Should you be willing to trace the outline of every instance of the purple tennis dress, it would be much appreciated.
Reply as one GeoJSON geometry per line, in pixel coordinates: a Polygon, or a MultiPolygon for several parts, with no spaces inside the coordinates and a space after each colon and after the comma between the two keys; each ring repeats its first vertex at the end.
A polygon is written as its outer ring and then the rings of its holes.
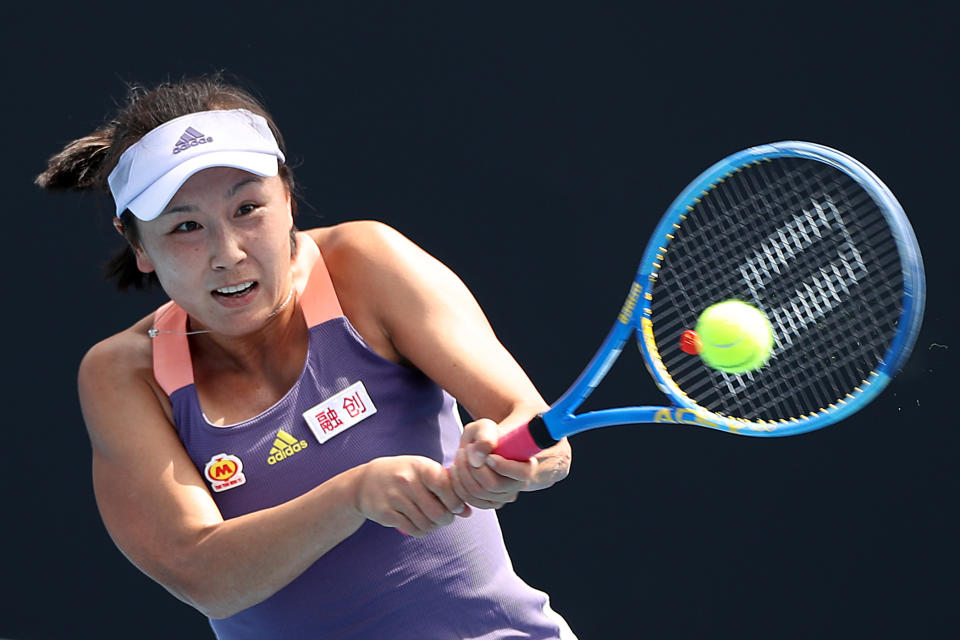
{"type": "MultiPolygon", "coordinates": [[[[327,271],[311,239],[300,235],[297,268],[302,272],[299,301],[310,332],[306,364],[297,382],[281,400],[258,416],[224,428],[210,424],[202,412],[194,383],[187,338],[185,312],[170,302],[155,315],[154,368],[157,379],[170,397],[180,439],[206,481],[225,520],[289,501],[344,471],[379,457],[413,453],[450,465],[462,431],[454,399],[422,373],[383,359],[369,348],[342,313],[327,271]]],[[[526,585],[513,571],[494,511],[478,510],[418,540],[370,521],[315,562],[303,574],[268,599],[226,619],[210,620],[219,639],[239,640],[356,638],[436,640],[521,638],[540,639],[574,638],[564,621],[549,608],[547,595],[526,585]]]]}

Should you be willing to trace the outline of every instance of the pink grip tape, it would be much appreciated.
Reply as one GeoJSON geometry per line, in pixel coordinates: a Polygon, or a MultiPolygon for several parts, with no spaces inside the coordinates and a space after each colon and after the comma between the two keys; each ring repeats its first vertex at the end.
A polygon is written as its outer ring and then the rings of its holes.
{"type": "Polygon", "coordinates": [[[542,450],[534,441],[530,434],[526,423],[499,438],[497,446],[492,453],[496,454],[508,459],[519,461],[525,461],[534,456],[542,450]]]}

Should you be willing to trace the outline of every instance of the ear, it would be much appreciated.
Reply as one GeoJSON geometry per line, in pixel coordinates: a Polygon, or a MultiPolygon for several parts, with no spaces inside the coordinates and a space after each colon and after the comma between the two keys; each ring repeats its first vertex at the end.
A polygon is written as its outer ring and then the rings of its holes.
{"type": "Polygon", "coordinates": [[[143,273],[150,273],[155,271],[155,267],[143,248],[134,243],[129,240],[124,232],[124,228],[119,218],[113,218],[113,225],[116,231],[121,234],[128,243],[135,257],[138,269],[143,273]]]}
{"type": "Polygon", "coordinates": [[[293,221],[296,216],[296,208],[294,200],[292,195],[288,189],[286,189],[286,195],[288,214],[291,220],[291,224],[293,224],[293,221]]]}
{"type": "Polygon", "coordinates": [[[135,245],[131,244],[131,249],[135,256],[138,269],[143,273],[150,273],[155,271],[155,267],[150,258],[143,248],[135,245]]]}

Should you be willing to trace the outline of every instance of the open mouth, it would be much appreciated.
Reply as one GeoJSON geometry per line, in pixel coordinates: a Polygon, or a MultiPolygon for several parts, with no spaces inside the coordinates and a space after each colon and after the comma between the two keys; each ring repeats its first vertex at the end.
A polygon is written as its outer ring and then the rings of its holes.
{"type": "Polygon", "coordinates": [[[212,294],[218,296],[230,298],[235,298],[240,297],[251,291],[259,285],[256,281],[249,281],[235,285],[231,285],[213,290],[212,294]]]}

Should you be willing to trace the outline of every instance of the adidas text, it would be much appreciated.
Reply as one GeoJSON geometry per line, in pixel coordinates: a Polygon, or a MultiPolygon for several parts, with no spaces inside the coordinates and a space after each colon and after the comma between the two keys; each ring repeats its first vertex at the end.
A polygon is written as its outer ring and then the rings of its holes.
{"type": "Polygon", "coordinates": [[[176,154],[198,145],[213,142],[213,138],[202,133],[192,127],[187,127],[175,145],[172,153],[176,154]]]}
{"type": "Polygon", "coordinates": [[[194,139],[188,142],[182,140],[178,142],[173,151],[174,155],[197,145],[213,142],[213,137],[205,137],[207,138],[194,139]]]}
{"type": "Polygon", "coordinates": [[[269,465],[273,465],[292,456],[308,447],[308,442],[304,440],[297,441],[293,436],[281,429],[278,433],[270,450],[267,460],[269,465]]]}

